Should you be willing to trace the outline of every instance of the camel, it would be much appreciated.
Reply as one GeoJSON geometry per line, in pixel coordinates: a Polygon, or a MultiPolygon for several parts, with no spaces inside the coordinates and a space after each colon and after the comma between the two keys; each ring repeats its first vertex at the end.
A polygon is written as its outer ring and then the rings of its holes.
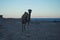
{"type": "Polygon", "coordinates": [[[28,9],[28,12],[26,12],[23,14],[21,20],[22,18],[22,31],[25,30],[26,30],[26,26],[28,23],[28,27],[29,26],[31,15],[32,10],[30,9],[28,9]]]}

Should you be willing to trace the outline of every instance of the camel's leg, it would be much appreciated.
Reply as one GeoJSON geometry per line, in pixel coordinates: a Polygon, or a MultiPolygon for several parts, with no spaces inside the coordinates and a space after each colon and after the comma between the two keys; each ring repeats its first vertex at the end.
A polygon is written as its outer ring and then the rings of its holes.
{"type": "Polygon", "coordinates": [[[26,31],[26,24],[24,24],[24,31],[26,31]]]}
{"type": "Polygon", "coordinates": [[[23,31],[23,23],[22,25],[22,33],[23,31]]]}
{"type": "Polygon", "coordinates": [[[30,20],[27,24],[27,28],[29,29],[30,20]]]}
{"type": "Polygon", "coordinates": [[[29,27],[29,23],[28,21],[28,25],[29,27]]]}
{"type": "Polygon", "coordinates": [[[27,24],[27,29],[29,32],[29,21],[27,24]]]}
{"type": "Polygon", "coordinates": [[[26,31],[26,24],[22,24],[22,32],[25,31],[26,31]]]}

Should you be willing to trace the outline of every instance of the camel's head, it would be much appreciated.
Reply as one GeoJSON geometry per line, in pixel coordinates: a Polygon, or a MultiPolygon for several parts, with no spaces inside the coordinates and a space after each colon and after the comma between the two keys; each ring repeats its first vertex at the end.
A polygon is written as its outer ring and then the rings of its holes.
{"type": "Polygon", "coordinates": [[[28,12],[31,13],[33,11],[30,9],[28,9],[28,12]]]}

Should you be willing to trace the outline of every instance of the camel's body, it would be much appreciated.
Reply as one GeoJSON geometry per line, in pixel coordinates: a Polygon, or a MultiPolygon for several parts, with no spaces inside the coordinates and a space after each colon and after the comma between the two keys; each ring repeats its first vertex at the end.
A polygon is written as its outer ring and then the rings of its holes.
{"type": "Polygon", "coordinates": [[[26,24],[28,21],[27,22],[28,13],[26,11],[22,17],[22,24],[26,24]]]}

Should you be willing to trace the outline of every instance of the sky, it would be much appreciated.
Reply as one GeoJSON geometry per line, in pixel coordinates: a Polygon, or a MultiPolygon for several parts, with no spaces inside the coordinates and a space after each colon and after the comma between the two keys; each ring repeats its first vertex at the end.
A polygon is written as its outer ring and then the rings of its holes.
{"type": "Polygon", "coordinates": [[[3,15],[4,18],[21,18],[21,16],[25,13],[23,12],[28,11],[28,9],[32,9],[31,18],[60,18],[60,0],[0,0],[0,15],[3,15]]]}

